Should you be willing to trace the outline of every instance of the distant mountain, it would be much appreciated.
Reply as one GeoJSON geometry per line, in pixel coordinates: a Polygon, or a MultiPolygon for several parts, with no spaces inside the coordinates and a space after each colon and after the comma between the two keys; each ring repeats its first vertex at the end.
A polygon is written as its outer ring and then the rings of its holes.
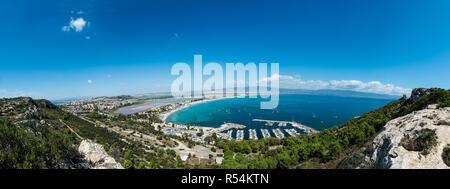
{"type": "Polygon", "coordinates": [[[51,99],[50,101],[54,104],[63,104],[69,102],[81,100],[87,99],[92,97],[85,96],[87,97],[74,97],[59,99],[51,99]]]}
{"type": "Polygon", "coordinates": [[[397,99],[402,96],[398,95],[394,95],[382,94],[373,93],[361,92],[346,90],[331,90],[327,89],[315,90],[295,89],[280,89],[280,93],[283,94],[303,94],[324,95],[342,96],[351,97],[362,97],[366,98],[387,99],[397,99]]]}

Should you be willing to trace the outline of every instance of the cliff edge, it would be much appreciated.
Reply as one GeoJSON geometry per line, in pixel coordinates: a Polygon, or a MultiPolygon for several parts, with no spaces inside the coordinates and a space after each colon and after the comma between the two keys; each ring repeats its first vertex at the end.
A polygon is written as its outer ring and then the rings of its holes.
{"type": "Polygon", "coordinates": [[[430,105],[426,108],[392,120],[385,125],[385,129],[376,136],[372,144],[372,152],[366,156],[366,161],[373,165],[374,168],[387,169],[449,169],[448,158],[450,139],[450,107],[446,107],[438,108],[437,105],[430,105]]]}

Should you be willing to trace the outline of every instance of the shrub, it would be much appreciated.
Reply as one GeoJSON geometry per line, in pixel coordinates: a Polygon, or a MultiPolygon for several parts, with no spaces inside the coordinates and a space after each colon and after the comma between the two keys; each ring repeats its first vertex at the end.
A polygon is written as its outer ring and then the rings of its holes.
{"type": "Polygon", "coordinates": [[[445,164],[450,167],[450,145],[447,145],[447,147],[444,147],[442,154],[442,157],[445,164]]]}
{"type": "Polygon", "coordinates": [[[438,125],[445,125],[450,126],[450,122],[444,120],[440,120],[437,124],[438,125]]]}
{"type": "Polygon", "coordinates": [[[428,154],[432,147],[434,147],[437,143],[437,138],[435,130],[428,130],[423,132],[417,136],[412,138],[412,139],[407,138],[403,138],[401,142],[400,143],[406,150],[413,151],[418,151],[423,152],[421,153],[425,155],[428,154]]]}

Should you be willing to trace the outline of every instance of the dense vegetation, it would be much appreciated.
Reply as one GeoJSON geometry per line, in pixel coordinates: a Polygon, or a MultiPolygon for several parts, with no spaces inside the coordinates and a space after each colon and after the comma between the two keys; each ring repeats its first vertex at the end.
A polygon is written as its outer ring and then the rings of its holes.
{"type": "MultiPolygon", "coordinates": [[[[372,140],[375,135],[382,130],[384,125],[389,121],[396,118],[424,108],[430,104],[437,104],[441,107],[445,107],[450,105],[450,92],[447,90],[437,90],[428,95],[422,97],[415,101],[404,98],[394,101],[380,108],[364,114],[339,126],[328,129],[312,135],[301,135],[298,137],[291,137],[280,139],[273,138],[256,141],[251,140],[239,141],[221,141],[217,143],[218,147],[224,149],[224,160],[221,168],[237,168],[241,169],[254,168],[260,169],[271,168],[354,168],[360,165],[362,159],[360,153],[355,153],[367,143],[372,140]]],[[[421,138],[430,139],[428,135],[421,138]]]]}
{"type": "Polygon", "coordinates": [[[68,164],[76,163],[82,159],[76,148],[76,139],[74,135],[68,128],[55,124],[56,120],[50,120],[51,115],[47,115],[45,110],[56,109],[52,104],[44,100],[33,101],[28,98],[15,98],[10,100],[2,99],[1,101],[2,111],[7,110],[0,119],[0,169],[18,169],[41,168],[59,168],[63,163],[68,164]],[[29,114],[16,117],[15,116],[23,114],[34,107],[42,108],[42,112],[37,111],[33,114],[29,114]],[[37,123],[41,118],[44,122],[37,123]],[[12,103],[17,106],[11,106],[12,103]]]}
{"type": "Polygon", "coordinates": [[[43,127],[33,127],[34,130],[40,134],[36,135],[16,126],[12,125],[10,121],[4,119],[0,121],[0,145],[0,169],[9,169],[50,168],[57,168],[64,161],[72,161],[71,164],[80,160],[80,156],[73,146],[75,139],[73,135],[69,130],[64,133],[49,130],[43,127]]]}
{"type": "MultiPolygon", "coordinates": [[[[137,169],[146,168],[150,169],[161,168],[167,169],[180,168],[191,168],[191,166],[182,161],[180,157],[172,150],[168,149],[168,147],[175,147],[176,143],[169,139],[173,138],[186,143],[190,146],[199,145],[200,143],[192,141],[186,136],[167,135],[162,132],[160,128],[155,127],[152,123],[159,123],[163,121],[154,113],[150,112],[143,114],[138,113],[125,115],[123,114],[102,115],[104,114],[94,112],[83,115],[88,119],[104,125],[109,128],[118,128],[123,131],[133,131],[141,134],[140,138],[142,138],[142,134],[153,136],[155,136],[160,143],[153,141],[145,141],[144,144],[138,141],[133,140],[129,140],[125,143],[122,138],[126,138],[115,132],[107,132],[111,135],[112,134],[116,136],[108,136],[110,140],[101,139],[97,138],[97,142],[101,143],[109,153],[117,160],[123,164],[124,168],[133,169],[137,169]]],[[[98,127],[94,129],[93,133],[102,133],[106,136],[106,133],[99,131],[95,131],[95,129],[101,129],[108,130],[105,128],[98,127]]],[[[202,165],[198,168],[209,168],[209,165],[202,165]]],[[[74,119],[79,119],[79,116],[73,116],[74,119]]],[[[96,135],[95,136],[87,135],[91,137],[100,137],[96,135]]],[[[87,124],[90,124],[94,127],[91,123],[87,122],[87,124]]],[[[81,135],[86,136],[86,133],[81,135]]]]}
{"type": "MultiPolygon", "coordinates": [[[[144,146],[141,142],[126,139],[118,133],[110,131],[107,128],[96,125],[75,115],[62,110],[48,101],[44,100],[33,100],[30,98],[15,98],[11,99],[0,99],[0,169],[57,168],[61,168],[62,163],[72,166],[83,160],[77,149],[81,139],[76,137],[76,134],[84,139],[90,139],[103,145],[104,149],[119,162],[127,168],[187,168],[176,155],[173,150],[167,150],[151,145],[144,146]],[[24,121],[23,126],[17,123],[24,121]],[[26,112],[33,112],[28,115],[26,112]],[[72,128],[75,133],[71,133],[72,128]]],[[[90,113],[85,116],[93,120],[104,120],[108,118],[107,116],[99,113],[90,113]]],[[[128,125],[133,126],[132,122],[125,118],[117,117],[115,119],[124,119],[123,125],[128,125]]],[[[154,132],[163,136],[162,132],[154,130],[153,127],[148,127],[150,132],[154,132]]],[[[155,117],[151,115],[150,119],[157,121],[155,117]]]]}

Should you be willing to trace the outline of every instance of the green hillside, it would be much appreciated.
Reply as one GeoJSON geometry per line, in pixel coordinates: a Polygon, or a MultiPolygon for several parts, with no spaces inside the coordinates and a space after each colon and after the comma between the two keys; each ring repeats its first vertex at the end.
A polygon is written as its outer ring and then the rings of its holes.
{"type": "Polygon", "coordinates": [[[114,144],[125,145],[120,139],[118,134],[110,132],[106,128],[97,127],[90,123],[62,110],[47,100],[35,100],[25,97],[5,99],[0,99],[0,169],[7,169],[38,168],[59,168],[64,164],[72,166],[81,161],[81,157],[77,150],[78,145],[81,139],[91,139],[107,146],[114,144]]]}

